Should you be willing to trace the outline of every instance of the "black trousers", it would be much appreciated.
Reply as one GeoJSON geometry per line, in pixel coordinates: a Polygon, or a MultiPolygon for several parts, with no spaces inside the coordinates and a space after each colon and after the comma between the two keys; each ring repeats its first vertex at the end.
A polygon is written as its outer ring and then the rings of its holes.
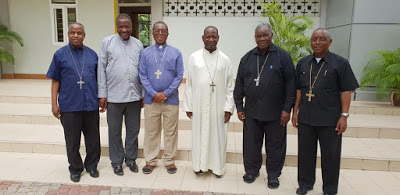
{"type": "Polygon", "coordinates": [[[337,194],[340,168],[342,135],[337,135],[337,131],[335,131],[335,127],[324,127],[312,126],[300,123],[299,122],[298,131],[298,183],[301,188],[309,188],[313,186],[315,182],[315,175],[317,151],[317,141],[319,141],[321,150],[321,164],[323,183],[323,192],[330,194],[337,194]]]}
{"type": "Polygon", "coordinates": [[[286,141],[287,137],[286,132],[286,126],[280,125],[280,120],[272,121],[260,121],[256,119],[246,118],[244,123],[243,138],[243,155],[245,171],[246,173],[255,175],[255,174],[259,173],[262,163],[262,148],[264,137],[265,135],[265,148],[267,156],[266,163],[266,170],[269,177],[279,177],[284,164],[286,153],[286,141]]]}
{"type": "Polygon", "coordinates": [[[125,163],[128,165],[135,163],[138,153],[138,136],[140,129],[140,121],[141,105],[141,101],[134,101],[136,102],[120,103],[112,103],[108,102],[107,115],[109,142],[109,154],[111,162],[113,167],[121,165],[121,167],[125,158],[125,163]],[[122,140],[122,125],[124,116],[125,118],[126,135],[125,140],[125,152],[122,140]]]}
{"type": "Polygon", "coordinates": [[[97,169],[97,165],[100,159],[100,154],[101,150],[100,145],[99,120],[99,110],[85,112],[87,111],[77,112],[62,112],[60,118],[64,131],[67,153],[68,161],[70,165],[69,168],[70,172],[74,174],[80,174],[84,169],[89,170],[93,170],[97,169]],[[81,141],[81,132],[83,132],[86,149],[86,154],[87,154],[83,163],[79,150],[81,141]]]}

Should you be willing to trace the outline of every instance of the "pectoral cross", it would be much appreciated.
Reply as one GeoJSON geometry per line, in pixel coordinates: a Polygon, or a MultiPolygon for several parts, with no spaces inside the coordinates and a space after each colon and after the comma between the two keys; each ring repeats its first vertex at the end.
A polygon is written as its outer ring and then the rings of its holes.
{"type": "Polygon", "coordinates": [[[83,82],[82,79],[79,79],[81,80],[76,83],[80,85],[80,89],[82,89],[82,84],[85,84],[84,80],[83,82]]]}
{"type": "Polygon", "coordinates": [[[158,68],[157,72],[154,73],[157,75],[157,79],[159,79],[159,76],[163,73],[161,72],[160,71],[158,68]]]}
{"type": "Polygon", "coordinates": [[[214,87],[216,86],[212,81],[212,84],[210,85],[212,88],[212,92],[214,92],[214,87]]]}
{"type": "Polygon", "coordinates": [[[260,77],[259,76],[255,79],[254,79],[256,86],[259,86],[260,77]]]}
{"type": "Polygon", "coordinates": [[[129,80],[130,78],[130,70],[127,70],[126,73],[126,79],[129,80]]]}
{"type": "Polygon", "coordinates": [[[309,90],[309,93],[306,93],[306,96],[308,96],[308,101],[310,102],[312,97],[316,96],[313,94],[312,95],[312,90],[309,90]]]}

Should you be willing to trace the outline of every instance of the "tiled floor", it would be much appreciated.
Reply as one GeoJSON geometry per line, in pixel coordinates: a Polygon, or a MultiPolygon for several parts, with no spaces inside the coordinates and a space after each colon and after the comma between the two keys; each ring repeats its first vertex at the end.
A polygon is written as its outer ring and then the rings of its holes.
{"type": "MultiPolygon", "coordinates": [[[[85,171],[82,175],[80,185],[100,185],[126,187],[160,189],[224,193],[255,194],[294,194],[297,187],[297,171],[296,167],[284,167],[280,180],[281,186],[275,190],[271,190],[266,187],[267,178],[264,165],[260,171],[261,175],[254,183],[250,184],[244,183],[242,179],[244,173],[243,164],[226,164],[226,172],[223,178],[219,179],[210,173],[206,173],[200,176],[195,175],[191,167],[191,161],[177,161],[178,172],[172,175],[167,173],[165,168],[160,161],[153,173],[146,175],[140,172],[136,173],[130,172],[128,167],[124,166],[124,176],[116,176],[110,166],[110,162],[107,157],[102,157],[98,167],[100,173],[100,177],[95,179],[90,177],[85,171]]],[[[65,155],[49,154],[40,154],[10,153],[0,152],[0,180],[20,181],[24,182],[26,181],[70,184],[67,160],[65,155]]],[[[364,170],[341,170],[339,185],[339,194],[347,194],[351,195],[358,194],[363,195],[400,194],[400,173],[396,172],[362,171],[364,170]]],[[[322,194],[322,182],[320,169],[317,169],[317,179],[313,190],[308,193],[311,195],[322,194]]],[[[145,163],[143,159],[138,159],[139,168],[143,167],[145,163]]]]}

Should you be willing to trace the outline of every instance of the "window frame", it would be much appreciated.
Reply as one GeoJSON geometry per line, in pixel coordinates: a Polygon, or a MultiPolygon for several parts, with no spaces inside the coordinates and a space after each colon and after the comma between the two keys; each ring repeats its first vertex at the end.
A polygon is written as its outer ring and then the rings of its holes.
{"type": "Polygon", "coordinates": [[[67,44],[69,42],[68,37],[68,8],[75,8],[76,18],[76,22],[78,22],[78,10],[77,8],[78,0],[75,0],[75,4],[54,4],[53,5],[52,0],[49,0],[50,8],[51,29],[52,35],[52,45],[55,46],[63,46],[67,44]],[[58,39],[56,31],[57,31],[56,26],[57,28],[55,13],[56,15],[56,9],[60,9],[62,10],[63,30],[63,42],[58,42],[57,39],[58,39]]]}

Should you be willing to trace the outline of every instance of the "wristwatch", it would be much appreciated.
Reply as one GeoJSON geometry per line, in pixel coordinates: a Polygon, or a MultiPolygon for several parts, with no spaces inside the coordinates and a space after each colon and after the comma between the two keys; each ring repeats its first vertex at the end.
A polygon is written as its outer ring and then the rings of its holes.
{"type": "Polygon", "coordinates": [[[344,117],[349,118],[349,113],[341,113],[341,116],[346,116],[344,117]]]}

